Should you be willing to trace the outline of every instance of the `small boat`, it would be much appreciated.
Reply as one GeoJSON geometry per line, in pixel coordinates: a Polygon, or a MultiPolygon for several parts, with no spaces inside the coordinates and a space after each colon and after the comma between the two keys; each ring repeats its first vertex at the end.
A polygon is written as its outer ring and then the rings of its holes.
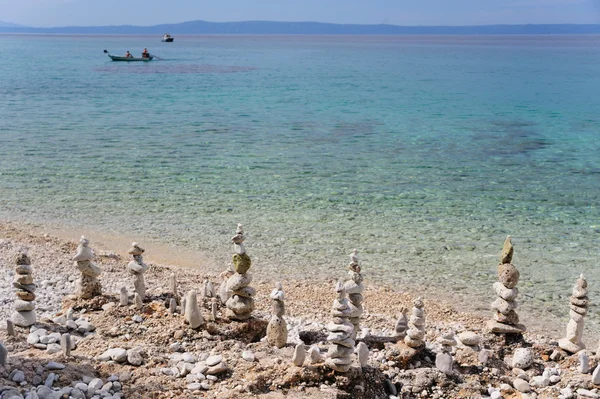
{"type": "Polygon", "coordinates": [[[165,33],[161,41],[164,42],[173,42],[174,40],[174,39],[170,34],[166,33],[165,33]]]}
{"type": "Polygon", "coordinates": [[[134,57],[118,56],[114,56],[110,54],[109,54],[107,50],[104,50],[104,54],[105,53],[110,57],[112,61],[124,61],[128,62],[139,61],[147,62],[152,60],[155,57],[151,54],[150,53],[148,57],[134,57]]]}

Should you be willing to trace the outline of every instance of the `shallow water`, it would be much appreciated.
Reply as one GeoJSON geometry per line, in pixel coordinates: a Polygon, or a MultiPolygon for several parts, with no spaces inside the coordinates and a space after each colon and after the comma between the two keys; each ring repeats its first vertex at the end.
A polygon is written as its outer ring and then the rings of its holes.
{"type": "MultiPolygon", "coordinates": [[[[591,302],[599,297],[600,191],[600,105],[595,99],[599,91],[600,36],[181,36],[169,45],[152,36],[76,36],[0,35],[0,209],[0,218],[58,225],[70,230],[89,229],[179,245],[202,253],[225,267],[231,253],[229,242],[237,223],[244,223],[256,271],[282,276],[343,276],[351,249],[357,247],[369,282],[395,282],[404,290],[413,286],[442,288],[476,308],[485,308],[493,299],[492,285],[503,240],[510,233],[515,245],[514,262],[521,271],[521,315],[526,321],[541,313],[567,319],[570,290],[580,272],[589,277],[591,302]],[[111,62],[102,51],[138,54],[145,47],[164,60],[132,64],[111,62]]],[[[593,306],[589,320],[600,321],[593,306]]]]}

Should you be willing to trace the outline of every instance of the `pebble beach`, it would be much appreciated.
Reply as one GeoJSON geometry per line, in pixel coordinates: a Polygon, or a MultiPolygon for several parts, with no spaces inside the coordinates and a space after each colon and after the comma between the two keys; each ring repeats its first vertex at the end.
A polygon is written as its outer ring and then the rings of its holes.
{"type": "MultiPolygon", "coordinates": [[[[485,327],[492,313],[489,309],[483,313],[465,311],[460,305],[433,291],[403,290],[393,285],[375,284],[365,280],[364,311],[357,340],[369,346],[368,365],[337,376],[319,366],[296,366],[293,362],[297,345],[326,348],[324,338],[337,278],[287,279],[253,265],[256,309],[253,316],[257,321],[270,319],[270,294],[276,281],[281,281],[285,292],[286,320],[289,330],[287,344],[279,349],[268,345],[253,328],[242,331],[218,321],[192,331],[180,315],[169,313],[166,298],[171,289],[168,276],[177,275],[178,291],[200,290],[206,278],[219,288],[221,271],[228,267],[215,261],[196,267],[154,262],[149,246],[144,257],[149,269],[145,274],[148,295],[143,308],[137,309],[132,301],[125,307],[119,306],[120,286],[133,287],[132,275],[126,270],[129,243],[118,248],[98,246],[90,239],[101,274],[102,296],[87,302],[77,298],[77,269],[71,259],[76,252],[77,240],[66,240],[47,232],[38,232],[36,227],[4,222],[0,225],[0,264],[4,276],[1,317],[7,320],[12,312],[15,289],[11,287],[15,254],[27,251],[37,286],[37,323],[29,329],[17,328],[16,336],[9,336],[4,329],[0,330],[0,339],[9,351],[8,364],[1,369],[3,399],[16,390],[22,397],[77,398],[80,392],[94,398],[266,397],[371,398],[571,398],[598,395],[590,373],[594,368],[596,339],[588,325],[584,333],[590,372],[579,372],[580,355],[571,355],[557,347],[558,338],[564,337],[564,325],[554,330],[527,324],[529,319],[526,309],[517,309],[528,331],[517,340],[491,334],[485,327]],[[402,309],[411,309],[417,295],[423,298],[426,324],[424,330],[425,352],[407,362],[398,348],[395,326],[402,309]],[[463,339],[451,349],[450,373],[441,372],[435,361],[439,339],[450,331],[463,339]],[[62,332],[71,334],[75,347],[66,357],[57,341],[62,332]],[[530,348],[531,363],[517,368],[513,363],[519,348],[530,348]]],[[[199,298],[200,308],[206,319],[210,320],[210,303],[199,298]]],[[[253,245],[247,243],[248,252],[252,255],[253,245]]]]}

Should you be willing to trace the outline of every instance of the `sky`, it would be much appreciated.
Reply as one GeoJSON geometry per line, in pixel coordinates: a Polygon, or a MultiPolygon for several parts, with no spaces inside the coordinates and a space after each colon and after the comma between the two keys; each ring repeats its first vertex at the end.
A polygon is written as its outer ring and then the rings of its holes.
{"type": "Polygon", "coordinates": [[[152,25],[199,20],[217,22],[259,20],[267,21],[312,21],[337,23],[415,25],[463,25],[571,23],[600,23],[600,0],[211,0],[0,0],[0,21],[38,27],[125,25],[152,25]]]}

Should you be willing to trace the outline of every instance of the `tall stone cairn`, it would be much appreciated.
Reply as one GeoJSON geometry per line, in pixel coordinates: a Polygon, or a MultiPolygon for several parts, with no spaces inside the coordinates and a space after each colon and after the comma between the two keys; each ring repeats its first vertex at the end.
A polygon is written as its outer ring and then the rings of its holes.
{"type": "Polygon", "coordinates": [[[144,274],[148,267],[143,261],[142,255],[145,251],[145,249],[141,248],[137,242],[132,243],[132,248],[127,252],[132,256],[132,260],[128,263],[127,268],[129,272],[133,275],[134,281],[133,279],[135,293],[138,294],[142,301],[145,299],[146,292],[146,288],[143,274],[144,274]]]}
{"type": "Polygon", "coordinates": [[[89,241],[85,236],[81,236],[76,254],[72,259],[78,269],[82,274],[79,284],[80,289],[79,296],[83,299],[89,299],[102,294],[102,287],[98,278],[101,273],[101,269],[97,265],[92,262],[94,255],[93,251],[89,246],[89,241]]]}
{"type": "Polygon", "coordinates": [[[280,348],[286,345],[288,332],[286,323],[282,316],[285,314],[284,295],[283,287],[281,283],[277,282],[274,289],[270,295],[272,302],[272,315],[267,327],[267,342],[271,345],[280,348]]]}
{"type": "Polygon", "coordinates": [[[17,299],[15,302],[15,311],[10,318],[14,324],[21,327],[28,327],[36,323],[35,304],[35,293],[36,286],[33,281],[31,262],[28,256],[24,253],[19,253],[15,259],[16,266],[15,271],[16,273],[13,282],[13,286],[18,289],[16,293],[17,299]]]}
{"type": "Polygon", "coordinates": [[[567,325],[566,337],[558,341],[558,345],[567,352],[576,353],[586,348],[582,341],[584,325],[584,316],[586,315],[589,302],[587,294],[588,294],[587,283],[582,273],[573,288],[573,294],[570,298],[570,319],[567,325]]]}
{"type": "Polygon", "coordinates": [[[424,304],[420,297],[413,301],[412,314],[409,319],[408,324],[408,329],[404,338],[404,343],[411,348],[419,348],[424,345],[425,329],[425,321],[424,304]]]}
{"type": "Polygon", "coordinates": [[[335,289],[338,297],[334,300],[331,313],[333,317],[333,321],[325,326],[330,333],[327,338],[331,344],[327,353],[326,366],[338,372],[346,372],[350,369],[352,361],[351,355],[353,354],[355,342],[352,336],[354,330],[354,326],[348,319],[352,311],[347,298],[343,283],[338,282],[335,289]]]}
{"type": "Polygon", "coordinates": [[[363,312],[362,304],[363,300],[362,292],[364,291],[363,278],[361,274],[361,268],[358,262],[357,249],[354,249],[351,255],[351,262],[348,267],[349,269],[348,273],[350,277],[350,279],[344,283],[344,290],[349,296],[351,312],[349,316],[349,320],[354,326],[354,330],[351,337],[355,340],[359,330],[360,324],[360,318],[363,312]]]}
{"type": "Polygon", "coordinates": [[[517,306],[516,298],[518,294],[518,289],[516,286],[519,280],[520,274],[516,267],[511,264],[514,249],[511,241],[511,237],[507,236],[503,247],[500,264],[498,266],[498,281],[493,286],[498,297],[490,306],[495,312],[493,319],[488,322],[487,327],[492,333],[513,334],[521,334],[526,331],[526,327],[519,323],[519,317],[515,310],[517,306]]]}
{"type": "Polygon", "coordinates": [[[251,259],[247,254],[243,243],[245,239],[242,225],[238,224],[236,231],[236,235],[232,237],[233,247],[234,251],[233,258],[233,262],[235,273],[227,281],[227,289],[231,292],[231,296],[226,302],[226,317],[232,320],[242,321],[249,319],[254,308],[254,302],[253,297],[256,293],[255,289],[249,286],[252,279],[252,275],[248,271],[251,265],[251,259]]]}

